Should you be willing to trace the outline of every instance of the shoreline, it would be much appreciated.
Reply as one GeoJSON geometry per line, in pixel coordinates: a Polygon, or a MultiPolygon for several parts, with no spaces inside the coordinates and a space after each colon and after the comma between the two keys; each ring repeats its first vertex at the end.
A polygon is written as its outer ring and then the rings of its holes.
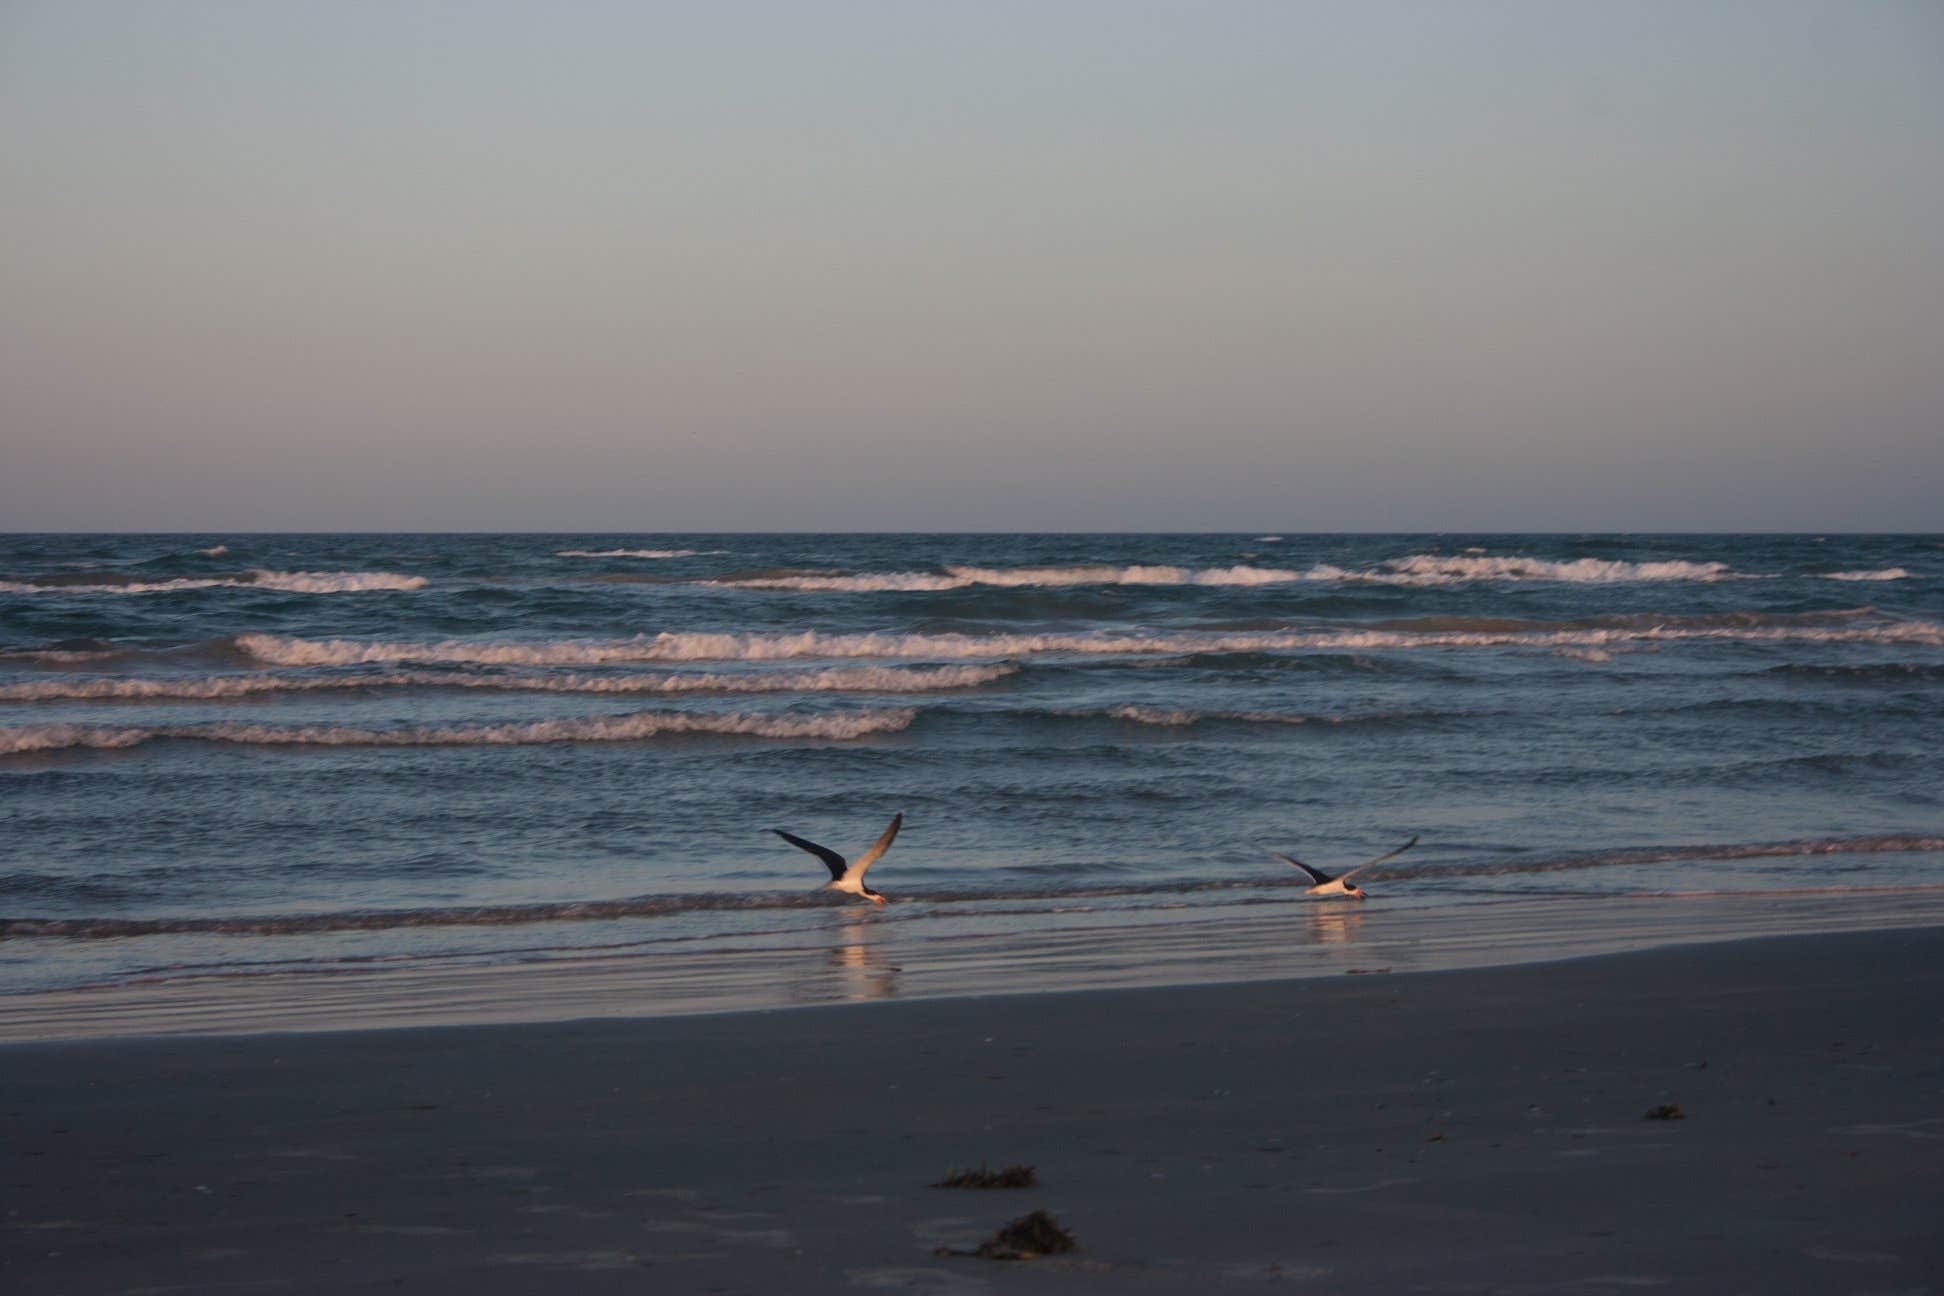
{"type": "Polygon", "coordinates": [[[1934,1208],[1944,1197],[1944,930],[1927,927],[1688,945],[1509,968],[829,1007],[825,1010],[223,1038],[116,1039],[8,1046],[0,1086],[12,1131],[0,1158],[15,1189],[0,1237],[0,1280],[19,1293],[244,1286],[296,1292],[461,1282],[484,1294],[539,1289],[704,1291],[1098,1291],[1257,1290],[1264,1281],[1305,1281],[1328,1290],[1911,1290],[1944,1282],[1934,1208]],[[1080,1236],[1080,1252],[1019,1265],[939,1257],[1042,1205],[1080,1236]],[[1036,1164],[1042,1187],[1022,1192],[953,1192],[927,1187],[950,1169],[982,1162],[1036,1164]],[[1648,1109],[1672,1102],[1686,1120],[1642,1120],[1648,1109]]]}
{"type": "Polygon", "coordinates": [[[839,1004],[918,1002],[1010,995],[1325,979],[1352,974],[1430,972],[1539,965],[1587,957],[1779,935],[1944,926],[1944,888],[1914,887],[1832,897],[1814,892],[1513,898],[1443,907],[1293,900],[1187,913],[1169,909],[1077,916],[1073,926],[1007,931],[999,914],[942,932],[852,909],[832,910],[825,925],[789,933],[554,952],[550,957],[511,961],[456,955],[298,970],[162,977],[78,988],[0,994],[0,1045],[68,1039],[254,1035],[750,1013],[839,1004]]]}

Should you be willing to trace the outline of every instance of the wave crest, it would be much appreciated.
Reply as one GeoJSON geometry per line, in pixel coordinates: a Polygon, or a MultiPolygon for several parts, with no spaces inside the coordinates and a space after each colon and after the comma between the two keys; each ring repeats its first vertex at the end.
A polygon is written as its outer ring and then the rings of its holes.
{"type": "Polygon", "coordinates": [[[1849,582],[1876,582],[1913,579],[1914,574],[1901,566],[1887,569],[1874,570],[1839,571],[1825,574],[1824,579],[1849,582]]]}
{"type": "Polygon", "coordinates": [[[635,741],[659,736],[730,735],[778,739],[850,739],[901,731],[916,717],[915,709],[897,709],[808,716],[658,712],[487,725],[421,726],[374,728],[323,725],[285,726],[216,722],[171,726],[140,727],[52,724],[0,728],[0,756],[74,748],[119,749],[162,738],[264,746],[383,746],[394,747],[506,745],[635,741]]]}
{"type": "Polygon", "coordinates": [[[384,591],[416,591],[429,584],[425,577],[387,572],[334,572],[304,571],[286,572],[257,569],[234,576],[185,578],[151,581],[125,577],[62,581],[0,581],[0,592],[36,594],[114,594],[125,595],[166,593],[215,588],[247,588],[313,594],[384,591]]]}
{"type": "Polygon", "coordinates": [[[1180,566],[1088,564],[1010,568],[949,565],[937,571],[843,572],[785,572],[718,577],[700,583],[738,588],[822,592],[939,592],[977,586],[997,588],[1059,588],[1102,585],[1143,586],[1251,587],[1304,582],[1367,583],[1420,586],[1487,581],[1535,580],[1580,583],[1619,583],[1673,581],[1711,582],[1739,577],[1725,563],[1676,561],[1638,563],[1587,558],[1560,562],[1530,557],[1451,556],[1420,554],[1390,560],[1369,569],[1354,570],[1321,563],[1304,570],[1242,565],[1198,569],[1180,566]]]}
{"type": "Polygon", "coordinates": [[[913,693],[972,688],[1019,672],[1015,664],[945,666],[934,668],[856,667],[758,673],[683,673],[640,675],[471,675],[448,672],[407,671],[361,676],[218,675],[182,678],[103,678],[38,681],[0,686],[0,702],[72,700],[154,701],[230,699],[292,692],[339,691],[390,688],[449,688],[493,691],[623,695],[709,693],[746,694],[820,692],[913,693]]]}
{"type": "Polygon", "coordinates": [[[1725,563],[1681,561],[1632,562],[1589,558],[1555,561],[1519,556],[1498,557],[1481,555],[1449,556],[1422,554],[1388,561],[1381,569],[1349,575],[1348,579],[1376,580],[1403,584],[1433,584],[1491,581],[1537,580],[1575,583],[1712,582],[1739,577],[1725,563]]]}
{"type": "Polygon", "coordinates": [[[1619,626],[1458,630],[1332,629],[1250,632],[974,634],[870,633],[663,633],[622,640],[464,641],[405,642],[307,639],[255,634],[237,636],[236,645],[249,656],[272,665],[302,667],[418,662],[444,664],[582,666],[654,661],[766,661],[810,658],[953,659],[1020,658],[1052,653],[1095,655],[1384,650],[1493,647],[1606,648],[1616,645],[1691,641],[1913,644],[1944,648],[1944,624],[1917,620],[1861,625],[1753,617],[1725,624],[1713,620],[1669,618],[1619,626]]]}

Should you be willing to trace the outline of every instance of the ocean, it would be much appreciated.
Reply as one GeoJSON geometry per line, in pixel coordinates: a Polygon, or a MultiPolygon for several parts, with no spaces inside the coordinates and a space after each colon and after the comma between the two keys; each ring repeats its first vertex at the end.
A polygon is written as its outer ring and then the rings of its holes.
{"type": "Polygon", "coordinates": [[[625,967],[631,1011],[1414,966],[1728,934],[1944,919],[1944,539],[1936,536],[1301,535],[0,535],[0,995],[131,984],[323,986],[332,975],[403,988],[432,968],[625,967]],[[767,831],[778,827],[855,855],[897,811],[905,829],[869,880],[892,901],[881,909],[819,893],[823,866],[767,831]],[[1414,849],[1363,877],[1370,901],[1310,901],[1276,850],[1337,871],[1417,838],[1414,849]]]}

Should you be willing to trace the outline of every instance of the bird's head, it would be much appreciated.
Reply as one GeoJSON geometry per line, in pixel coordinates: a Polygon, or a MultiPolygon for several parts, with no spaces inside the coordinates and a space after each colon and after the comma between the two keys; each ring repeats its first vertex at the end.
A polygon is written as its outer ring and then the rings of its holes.
{"type": "Polygon", "coordinates": [[[872,901],[875,905],[882,906],[887,903],[887,898],[882,894],[872,890],[866,889],[861,893],[872,901]]]}
{"type": "Polygon", "coordinates": [[[1360,901],[1367,899],[1367,896],[1364,890],[1354,885],[1346,886],[1347,893],[1360,901]]]}

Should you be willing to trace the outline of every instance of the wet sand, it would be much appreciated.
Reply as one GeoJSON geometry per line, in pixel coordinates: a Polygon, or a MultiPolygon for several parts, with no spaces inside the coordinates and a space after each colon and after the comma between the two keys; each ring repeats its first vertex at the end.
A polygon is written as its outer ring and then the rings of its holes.
{"type": "MultiPolygon", "coordinates": [[[[132,981],[0,994],[0,1043],[135,1035],[224,1035],[552,1022],[602,1017],[635,1018],[849,1003],[1005,995],[1025,986],[1071,991],[1327,978],[1380,969],[1400,973],[1511,965],[1763,936],[1944,925],[1944,887],[1922,886],[1817,892],[1516,897],[1466,904],[1355,904],[1307,900],[1293,887],[1287,900],[1190,912],[1174,909],[1074,913],[1059,927],[1015,926],[1007,916],[988,916],[964,925],[895,919],[861,904],[833,910],[824,925],[738,936],[546,950],[547,935],[530,937],[545,956],[522,962],[428,953],[408,960],[343,958],[311,965],[225,965],[219,955],[198,968],[175,967],[132,981]]],[[[86,951],[87,943],[25,939],[8,943],[13,974],[37,958],[86,951]]]]}
{"type": "Polygon", "coordinates": [[[884,1004],[673,1018],[215,1038],[118,1039],[0,1046],[0,1289],[10,1292],[467,1290],[471,1292],[1165,1292],[1288,1284],[1323,1291],[1908,1291],[1944,1288],[1944,929],[1928,928],[1697,945],[1524,967],[884,1004]],[[1081,1251],[1023,1263],[940,1256],[1036,1206],[1050,1209],[1080,1237],[1081,1251]],[[926,1187],[950,1168],[1033,1162],[1040,1188],[972,1193],[926,1187]],[[1642,1119],[1677,1103],[1685,1120],[1642,1119]]]}

